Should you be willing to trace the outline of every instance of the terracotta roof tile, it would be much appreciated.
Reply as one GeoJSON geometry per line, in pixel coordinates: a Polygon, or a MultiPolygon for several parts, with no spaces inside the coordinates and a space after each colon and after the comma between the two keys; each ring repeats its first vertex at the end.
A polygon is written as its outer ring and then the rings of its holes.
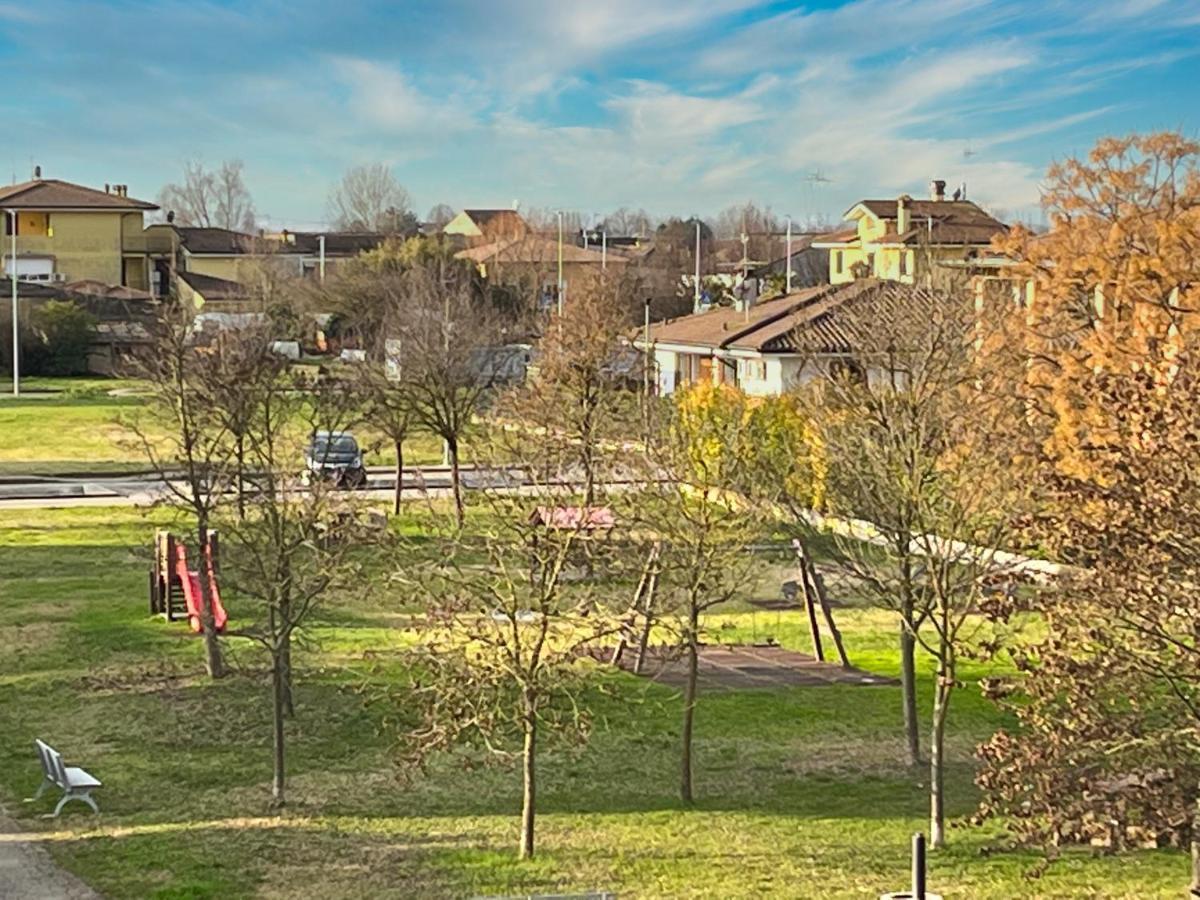
{"type": "Polygon", "coordinates": [[[38,179],[18,184],[0,187],[0,207],[32,210],[77,209],[153,210],[160,208],[155,204],[55,179],[38,179]]]}

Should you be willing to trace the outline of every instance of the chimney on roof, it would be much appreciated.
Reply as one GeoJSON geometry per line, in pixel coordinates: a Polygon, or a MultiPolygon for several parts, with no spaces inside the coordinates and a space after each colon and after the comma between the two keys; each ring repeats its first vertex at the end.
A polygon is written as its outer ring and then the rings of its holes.
{"type": "Polygon", "coordinates": [[[910,195],[906,194],[901,194],[897,201],[897,234],[904,234],[911,226],[911,205],[912,199],[910,195]]]}
{"type": "Polygon", "coordinates": [[[932,201],[941,202],[945,200],[945,191],[946,183],[944,180],[936,179],[931,181],[930,185],[932,201]]]}
{"type": "Polygon", "coordinates": [[[966,201],[967,199],[967,184],[964,180],[960,185],[961,200],[966,201]]]}
{"type": "Polygon", "coordinates": [[[169,224],[173,224],[175,219],[175,213],[173,210],[169,210],[166,215],[166,222],[169,224]]]}
{"type": "Polygon", "coordinates": [[[40,165],[35,165],[33,172],[33,178],[36,180],[40,180],[42,176],[42,170],[40,165]]]}
{"type": "Polygon", "coordinates": [[[105,183],[104,188],[106,194],[110,194],[110,187],[111,187],[109,183],[105,183]]]}

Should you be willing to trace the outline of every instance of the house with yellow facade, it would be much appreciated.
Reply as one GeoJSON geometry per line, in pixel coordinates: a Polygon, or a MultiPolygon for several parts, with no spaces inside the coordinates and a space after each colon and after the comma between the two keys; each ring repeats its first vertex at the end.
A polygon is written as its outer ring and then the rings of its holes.
{"type": "Polygon", "coordinates": [[[965,188],[958,189],[950,200],[945,197],[945,181],[931,181],[930,200],[916,200],[905,193],[894,200],[861,200],[848,210],[843,217],[853,226],[824,236],[811,246],[829,251],[829,281],[833,284],[842,284],[861,278],[874,278],[910,284],[933,284],[943,282],[951,269],[960,268],[986,253],[994,236],[1005,232],[1008,227],[976,204],[965,199],[965,188]]]}
{"type": "Polygon", "coordinates": [[[150,292],[155,281],[156,260],[170,245],[144,232],[144,213],[158,209],[155,204],[129,197],[126,185],[106,185],[103,191],[56,179],[42,179],[39,166],[32,180],[0,188],[0,214],[4,220],[3,258],[5,275],[27,282],[63,283],[89,281],[150,292]]]}

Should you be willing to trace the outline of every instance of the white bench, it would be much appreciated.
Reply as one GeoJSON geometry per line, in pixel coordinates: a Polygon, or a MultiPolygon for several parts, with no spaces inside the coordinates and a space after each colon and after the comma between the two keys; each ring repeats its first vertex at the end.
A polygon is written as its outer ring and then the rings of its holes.
{"type": "Polygon", "coordinates": [[[81,768],[65,766],[61,754],[39,739],[35,739],[35,745],[43,771],[43,780],[31,801],[39,799],[48,787],[55,786],[64,792],[55,809],[53,815],[57,817],[66,803],[71,800],[80,800],[92,808],[93,812],[99,813],[98,807],[91,795],[92,791],[101,786],[101,782],[81,768]]]}

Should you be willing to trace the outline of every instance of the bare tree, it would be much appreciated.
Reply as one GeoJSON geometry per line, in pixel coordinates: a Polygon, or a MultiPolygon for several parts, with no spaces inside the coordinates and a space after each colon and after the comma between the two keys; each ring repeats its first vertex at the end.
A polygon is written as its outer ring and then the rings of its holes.
{"type": "MultiPolygon", "coordinates": [[[[189,312],[178,304],[168,304],[151,328],[152,342],[136,363],[135,373],[149,385],[150,397],[143,415],[123,422],[166,488],[166,500],[192,516],[200,554],[208,545],[212,521],[234,474],[234,449],[227,426],[214,412],[210,387],[222,377],[212,355],[198,351],[196,344],[201,337],[189,312]]],[[[220,678],[226,671],[216,629],[209,578],[200,577],[199,583],[201,628],[204,642],[206,671],[210,677],[220,678]]]]}
{"type": "Polygon", "coordinates": [[[518,442],[536,441],[538,453],[526,454],[537,466],[543,481],[581,475],[584,506],[595,504],[606,476],[621,461],[620,443],[636,435],[639,394],[642,388],[642,358],[623,340],[640,304],[635,293],[637,282],[621,273],[581,282],[560,315],[547,320],[537,350],[536,373],[502,397],[497,410],[516,430],[507,433],[518,442]]]}
{"type": "Polygon", "coordinates": [[[1013,577],[1011,551],[1021,515],[1029,509],[1027,480],[1013,477],[1015,450],[1005,451],[1004,429],[1018,414],[1009,391],[997,390],[976,345],[985,324],[962,295],[896,287],[867,292],[842,317],[841,326],[855,341],[860,372],[832,368],[818,386],[810,409],[827,456],[830,507],[846,524],[833,532],[834,560],[884,607],[896,611],[900,621],[905,725],[910,758],[918,760],[914,645],[921,645],[937,662],[930,739],[931,842],[940,847],[945,841],[945,730],[951,696],[958,679],[958,661],[985,624],[978,614],[984,585],[1013,577]]]}
{"type": "Polygon", "coordinates": [[[243,179],[243,163],[238,159],[224,161],[216,170],[209,170],[200,162],[186,162],[182,182],[164,185],[159,194],[159,206],[175,213],[175,222],[185,226],[213,227],[245,232],[252,232],[255,226],[255,213],[253,201],[243,179]]]}
{"type": "Polygon", "coordinates": [[[336,384],[309,384],[293,376],[284,361],[274,356],[261,333],[243,332],[226,340],[223,351],[241,360],[257,358],[256,366],[243,366],[243,377],[254,384],[250,392],[254,399],[242,438],[254,469],[255,488],[246,514],[225,525],[225,577],[239,595],[261,610],[254,623],[234,633],[259,643],[270,655],[273,750],[273,803],[282,807],[286,798],[285,718],[294,713],[293,639],[324,595],[339,581],[354,585],[352,549],[361,545],[371,533],[353,502],[337,492],[334,485],[317,481],[302,486],[296,467],[309,433],[342,430],[354,413],[353,393],[336,384]]]}
{"type": "Polygon", "coordinates": [[[443,440],[450,468],[457,519],[461,525],[465,516],[460,466],[461,440],[488,392],[505,373],[511,351],[506,345],[508,321],[490,304],[490,298],[481,291],[472,271],[462,264],[449,265],[441,258],[417,265],[399,275],[401,287],[406,297],[405,313],[400,321],[394,321],[387,338],[396,342],[398,352],[393,358],[397,377],[404,383],[414,419],[443,440]]]}
{"type": "Polygon", "coordinates": [[[649,237],[653,234],[656,224],[655,220],[643,209],[632,209],[628,207],[621,207],[608,214],[597,228],[604,230],[611,236],[628,236],[649,237]]]}
{"type": "Polygon", "coordinates": [[[393,233],[407,233],[415,230],[416,220],[411,210],[412,203],[410,194],[399,182],[389,167],[381,162],[360,165],[347,170],[328,196],[328,214],[335,227],[342,230],[393,233]]]}
{"type": "Polygon", "coordinates": [[[454,218],[456,214],[453,208],[447,204],[443,203],[438,203],[432,207],[427,214],[425,222],[434,227],[439,231],[449,222],[454,218]]]}
{"type": "Polygon", "coordinates": [[[592,722],[582,694],[592,663],[581,652],[613,633],[616,626],[600,604],[594,587],[585,583],[566,584],[566,577],[581,544],[589,540],[589,518],[566,508],[556,512],[559,494],[543,490],[533,498],[488,494],[489,512],[480,531],[469,535],[458,529],[446,536],[436,571],[422,574],[421,590],[431,598],[429,612],[420,625],[421,640],[414,652],[413,671],[421,672],[414,694],[403,701],[419,710],[419,724],[405,736],[408,751],[418,760],[462,741],[482,742],[497,759],[521,761],[522,795],[519,851],[522,859],[534,856],[539,751],[546,739],[584,740],[592,722]]]}
{"type": "Polygon", "coordinates": [[[741,444],[740,432],[746,411],[746,399],[734,390],[709,387],[686,393],[660,426],[655,429],[646,445],[647,489],[637,495],[637,524],[661,539],[661,552],[655,562],[660,580],[660,608],[675,615],[687,667],[681,734],[680,792],[683,803],[694,802],[693,767],[693,742],[703,615],[710,609],[737,596],[743,590],[756,563],[746,549],[762,528],[754,507],[730,488],[736,483],[737,454],[726,451],[741,444]]]}

